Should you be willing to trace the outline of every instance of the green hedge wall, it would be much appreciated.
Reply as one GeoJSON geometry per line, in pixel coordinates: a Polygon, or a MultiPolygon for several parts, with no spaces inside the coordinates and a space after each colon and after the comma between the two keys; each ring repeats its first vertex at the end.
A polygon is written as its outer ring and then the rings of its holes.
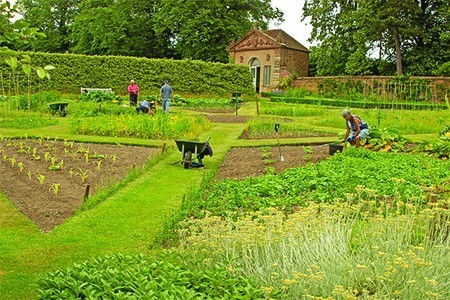
{"type": "MultiPolygon", "coordinates": [[[[226,95],[236,91],[251,95],[255,94],[252,84],[252,78],[248,67],[237,65],[188,60],[153,59],[130,57],[106,56],[92,56],[68,54],[26,53],[31,56],[32,65],[37,66],[53,65],[56,69],[50,71],[51,80],[44,79],[40,82],[41,90],[59,91],[63,93],[79,93],[81,87],[94,88],[112,88],[117,95],[127,95],[127,89],[130,79],[134,79],[144,94],[155,93],[167,78],[176,93],[201,93],[226,95]]],[[[11,71],[0,56],[2,76],[1,78],[3,90],[12,89],[11,71]]],[[[34,73],[31,79],[32,91],[35,92],[39,90],[39,79],[34,73]]],[[[20,90],[24,91],[27,81],[24,75],[20,75],[20,90]]]]}

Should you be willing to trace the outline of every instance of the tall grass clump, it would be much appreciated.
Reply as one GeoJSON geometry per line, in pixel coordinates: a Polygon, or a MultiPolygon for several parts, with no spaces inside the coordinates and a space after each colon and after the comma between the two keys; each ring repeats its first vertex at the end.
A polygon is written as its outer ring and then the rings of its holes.
{"type": "Polygon", "coordinates": [[[290,88],[292,89],[288,89],[285,94],[285,97],[297,98],[301,98],[312,95],[312,92],[305,88],[290,88]]]}
{"type": "MultiPolygon", "coordinates": [[[[358,115],[362,118],[370,125],[374,125],[380,128],[385,128],[399,133],[403,135],[408,134],[424,134],[431,133],[438,134],[443,125],[450,123],[450,114],[444,110],[419,110],[415,111],[395,110],[365,109],[351,109],[352,114],[358,115]]],[[[319,118],[311,119],[310,124],[316,126],[325,126],[338,128],[341,127],[345,130],[345,122],[342,118],[340,110],[323,109],[323,115],[319,118]]]]}
{"type": "Polygon", "coordinates": [[[193,140],[198,139],[199,135],[206,131],[211,126],[209,121],[204,116],[194,116],[186,114],[169,115],[165,114],[159,114],[153,115],[142,114],[138,115],[101,115],[94,117],[75,119],[70,122],[70,132],[78,134],[124,137],[132,137],[152,139],[184,139],[193,140]]]}
{"type": "MultiPolygon", "coordinates": [[[[312,105],[295,104],[279,103],[273,102],[261,101],[260,105],[260,109],[261,113],[265,115],[286,116],[296,117],[317,116],[321,116],[327,113],[327,109],[323,107],[312,105]]],[[[333,109],[328,109],[333,111],[337,111],[339,110],[333,109]]]]}
{"type": "Polygon", "coordinates": [[[72,102],[68,105],[67,110],[69,115],[77,117],[91,117],[103,115],[136,115],[136,111],[134,107],[128,107],[115,103],[109,102],[105,102],[81,101],[75,101],[77,102],[72,102]]]}
{"type": "Polygon", "coordinates": [[[19,110],[20,111],[11,110],[7,112],[0,110],[0,127],[5,128],[23,129],[27,129],[40,128],[57,124],[57,120],[48,115],[44,115],[37,113],[31,113],[19,110]]]}
{"type": "Polygon", "coordinates": [[[289,215],[275,209],[269,209],[237,218],[210,216],[200,219],[191,218],[185,221],[183,228],[178,231],[181,243],[177,250],[192,257],[187,262],[202,262],[204,269],[222,263],[238,275],[260,280],[267,298],[308,299],[328,298],[333,299],[389,298],[412,299],[444,299],[449,297],[448,291],[450,259],[448,231],[449,214],[443,205],[425,209],[404,203],[395,207],[386,202],[376,206],[374,201],[362,201],[356,205],[339,202],[324,204],[309,202],[299,210],[289,215]]]}

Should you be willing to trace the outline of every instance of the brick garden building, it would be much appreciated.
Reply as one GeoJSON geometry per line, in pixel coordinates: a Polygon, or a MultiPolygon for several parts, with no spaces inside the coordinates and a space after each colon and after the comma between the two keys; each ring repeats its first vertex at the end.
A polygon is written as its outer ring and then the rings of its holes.
{"type": "Polygon", "coordinates": [[[231,62],[233,60],[235,64],[248,65],[251,71],[256,92],[269,92],[273,90],[282,78],[296,74],[300,77],[308,77],[308,71],[309,52],[307,48],[286,33],[282,29],[266,30],[260,30],[256,28],[228,46],[227,50],[230,54],[231,62]]]}

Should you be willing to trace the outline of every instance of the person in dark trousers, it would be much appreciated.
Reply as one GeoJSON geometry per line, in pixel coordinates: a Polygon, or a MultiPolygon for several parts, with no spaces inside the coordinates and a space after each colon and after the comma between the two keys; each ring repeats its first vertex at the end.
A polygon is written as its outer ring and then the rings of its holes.
{"type": "Polygon", "coordinates": [[[144,113],[149,113],[150,107],[150,103],[146,100],[145,100],[140,103],[140,104],[136,109],[137,114],[139,114],[140,110],[141,111],[144,113]]]}
{"type": "Polygon", "coordinates": [[[165,80],[165,82],[163,86],[161,87],[160,92],[160,96],[162,103],[162,111],[168,113],[169,113],[169,108],[171,99],[173,99],[173,90],[171,86],[169,86],[169,81],[167,80],[165,80]]]}
{"type": "Polygon", "coordinates": [[[368,124],[357,115],[352,115],[348,109],[344,109],[342,112],[342,116],[346,121],[346,127],[347,129],[342,142],[348,141],[349,142],[357,147],[361,146],[360,145],[360,140],[368,137],[369,131],[368,124]]]}
{"type": "Polygon", "coordinates": [[[139,88],[137,84],[136,84],[134,80],[132,80],[131,79],[130,84],[128,87],[128,92],[130,96],[130,106],[137,106],[138,97],[139,93],[139,88]]]}

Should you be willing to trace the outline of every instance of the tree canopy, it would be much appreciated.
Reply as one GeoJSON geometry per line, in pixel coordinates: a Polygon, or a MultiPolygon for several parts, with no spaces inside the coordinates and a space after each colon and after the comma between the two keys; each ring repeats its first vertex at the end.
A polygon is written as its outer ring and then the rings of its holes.
{"type": "Polygon", "coordinates": [[[207,1],[201,0],[162,0],[159,11],[155,14],[155,29],[158,37],[169,32],[170,38],[167,42],[181,57],[185,58],[224,62],[228,62],[228,55],[225,49],[232,41],[238,39],[253,27],[254,22],[258,22],[262,28],[267,28],[269,21],[274,20],[282,20],[282,12],[277,9],[271,8],[271,0],[211,0],[207,1]]]}
{"type": "Polygon", "coordinates": [[[449,37],[450,23],[450,11],[447,0],[350,0],[346,1],[338,0],[323,1],[317,0],[306,0],[303,10],[303,20],[310,17],[313,28],[310,41],[317,46],[312,47],[311,57],[316,68],[318,75],[354,75],[367,74],[400,75],[404,73],[414,75],[438,75],[440,66],[450,61],[450,41],[449,37]]]}
{"type": "Polygon", "coordinates": [[[282,20],[282,12],[271,7],[271,0],[211,0],[207,1],[193,0],[153,0],[149,1],[125,0],[19,0],[22,11],[23,19],[47,35],[47,40],[33,43],[29,48],[36,51],[101,55],[118,55],[157,58],[198,59],[217,62],[228,62],[226,47],[233,41],[251,29],[256,20],[264,29],[267,25],[271,20],[282,20]]]}

